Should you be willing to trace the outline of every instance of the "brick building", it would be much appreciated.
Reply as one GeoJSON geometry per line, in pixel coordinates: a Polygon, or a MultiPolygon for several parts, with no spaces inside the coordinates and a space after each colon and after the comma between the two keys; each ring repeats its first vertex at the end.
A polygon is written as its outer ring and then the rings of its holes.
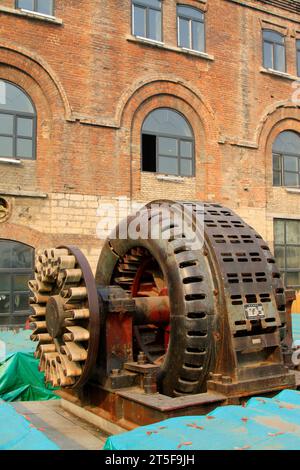
{"type": "Polygon", "coordinates": [[[161,197],[175,199],[193,199],[220,202],[233,209],[254,226],[273,247],[288,284],[300,287],[300,81],[300,0],[294,0],[35,0],[0,0],[0,324],[17,324],[26,310],[26,281],[30,273],[34,248],[68,243],[81,246],[94,268],[103,242],[96,238],[97,208],[101,203],[113,201],[120,196],[139,201],[147,201],[161,197]]]}

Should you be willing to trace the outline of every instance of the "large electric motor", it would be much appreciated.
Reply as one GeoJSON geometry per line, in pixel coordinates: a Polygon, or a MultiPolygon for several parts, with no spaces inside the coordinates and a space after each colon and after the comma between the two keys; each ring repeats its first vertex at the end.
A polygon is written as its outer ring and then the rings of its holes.
{"type": "Polygon", "coordinates": [[[272,254],[261,236],[232,211],[218,204],[205,204],[193,202],[156,201],[145,206],[137,213],[121,222],[106,241],[100,256],[95,280],[84,255],[75,247],[67,246],[46,250],[37,256],[35,280],[30,281],[33,331],[32,340],[37,342],[36,356],[40,358],[40,369],[45,372],[45,380],[55,386],[79,388],[88,382],[111,389],[116,389],[140,386],[147,393],[155,392],[157,386],[160,393],[171,397],[213,391],[234,397],[238,397],[295,386],[294,376],[284,364],[283,352],[286,329],[285,295],[282,282],[272,254]]]}

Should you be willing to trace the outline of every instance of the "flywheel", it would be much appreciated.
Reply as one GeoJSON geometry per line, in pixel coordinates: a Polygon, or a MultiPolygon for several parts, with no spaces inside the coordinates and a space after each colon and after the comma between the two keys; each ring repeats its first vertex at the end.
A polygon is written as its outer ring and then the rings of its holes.
{"type": "Polygon", "coordinates": [[[47,249],[37,254],[35,268],[35,279],[28,282],[32,295],[29,300],[32,313],[30,320],[34,329],[31,339],[37,343],[35,356],[40,359],[39,369],[45,373],[45,381],[55,386],[70,387],[82,387],[89,378],[96,361],[100,334],[99,305],[95,281],[90,267],[85,257],[78,248],[71,246],[63,246],[56,249],[47,249]]]}

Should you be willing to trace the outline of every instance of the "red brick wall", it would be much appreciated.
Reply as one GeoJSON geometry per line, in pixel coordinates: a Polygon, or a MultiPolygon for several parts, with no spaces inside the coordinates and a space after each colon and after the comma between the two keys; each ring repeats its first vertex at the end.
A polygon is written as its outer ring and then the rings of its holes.
{"type": "MultiPolygon", "coordinates": [[[[134,40],[131,34],[131,0],[57,0],[55,14],[62,24],[30,18],[13,13],[14,0],[2,0],[0,7],[1,36],[0,41],[0,78],[6,78],[21,86],[32,98],[37,108],[38,122],[37,160],[17,167],[0,163],[0,193],[15,188],[53,193],[69,193],[104,196],[131,195],[136,198],[153,199],[160,195],[220,201],[235,209],[247,218],[272,242],[272,214],[299,217],[299,194],[289,194],[282,188],[272,188],[271,159],[272,142],[279,131],[286,129],[300,130],[299,109],[291,101],[293,78],[296,73],[295,37],[300,37],[300,15],[272,5],[277,2],[226,0],[188,0],[181,2],[205,10],[207,57],[180,52],[176,45],[176,0],[163,0],[163,40],[166,47],[159,47],[134,40]],[[196,176],[179,184],[157,180],[155,175],[140,174],[140,131],[145,116],[158,106],[169,106],[183,113],[192,125],[195,136],[196,176]],[[280,77],[262,72],[262,26],[286,33],[288,77],[280,77]]],[[[64,230],[52,226],[51,230],[63,238],[64,230]]]]}

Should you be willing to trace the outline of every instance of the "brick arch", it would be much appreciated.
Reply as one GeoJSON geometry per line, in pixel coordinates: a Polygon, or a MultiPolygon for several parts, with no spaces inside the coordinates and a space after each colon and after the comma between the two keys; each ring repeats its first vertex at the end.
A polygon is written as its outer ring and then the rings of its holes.
{"type": "Polygon", "coordinates": [[[34,248],[38,248],[36,247],[51,245],[51,237],[38,231],[34,229],[16,224],[6,222],[0,226],[0,239],[6,239],[26,244],[34,248]]]}
{"type": "Polygon", "coordinates": [[[157,74],[155,77],[148,77],[136,82],[128,89],[124,92],[119,101],[116,112],[116,121],[120,127],[131,121],[131,116],[139,106],[148,99],[159,94],[165,94],[180,98],[194,108],[198,114],[202,117],[204,123],[209,126],[217,132],[219,127],[216,121],[215,115],[210,105],[207,101],[201,94],[199,90],[191,84],[172,76],[162,75],[157,74]]]}
{"type": "Polygon", "coordinates": [[[55,113],[55,109],[64,114],[65,118],[73,121],[72,112],[66,93],[60,81],[53,70],[46,61],[37,54],[13,43],[7,41],[1,40],[0,44],[1,62],[1,69],[6,65],[22,72],[32,78],[40,87],[45,92],[53,109],[53,114],[55,113]]]}
{"type": "Polygon", "coordinates": [[[258,136],[258,143],[259,153],[262,159],[266,174],[266,187],[272,187],[273,184],[272,179],[273,172],[272,149],[273,144],[276,138],[281,132],[290,130],[298,132],[300,135],[300,121],[299,108],[292,104],[281,104],[273,108],[271,112],[267,113],[264,120],[261,124],[260,128],[260,132],[258,136]]]}
{"type": "Polygon", "coordinates": [[[220,150],[217,143],[219,134],[213,113],[209,106],[203,103],[199,95],[193,90],[180,83],[166,80],[158,80],[142,85],[131,97],[127,102],[122,115],[120,133],[120,138],[124,143],[124,148],[130,149],[130,154],[122,157],[129,157],[129,179],[131,183],[130,194],[138,197],[141,189],[141,129],[145,118],[153,110],[164,107],[170,108],[181,113],[189,123],[193,131],[195,138],[196,189],[197,196],[202,198],[206,196],[208,184],[215,191],[220,188],[221,166],[220,150]],[[211,169],[212,165],[214,169],[212,173],[211,169]],[[209,134],[210,139],[206,138],[209,134]]]}

